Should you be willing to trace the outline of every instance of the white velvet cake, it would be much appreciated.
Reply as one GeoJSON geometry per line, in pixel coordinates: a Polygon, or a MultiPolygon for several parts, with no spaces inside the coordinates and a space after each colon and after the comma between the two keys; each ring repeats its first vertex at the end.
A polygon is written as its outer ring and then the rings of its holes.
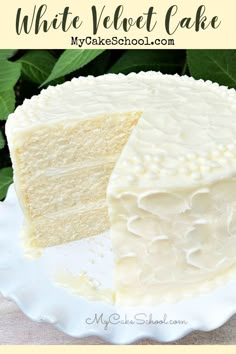
{"type": "Polygon", "coordinates": [[[26,101],[8,118],[6,130],[13,163],[15,187],[25,216],[24,235],[28,247],[35,248],[46,247],[98,234],[110,227],[116,266],[115,273],[116,303],[130,305],[143,303],[151,304],[188,293],[195,293],[205,287],[211,287],[234,269],[236,260],[236,95],[234,91],[210,82],[152,72],[135,74],[80,78],[56,87],[50,87],[38,96],[26,101]]]}

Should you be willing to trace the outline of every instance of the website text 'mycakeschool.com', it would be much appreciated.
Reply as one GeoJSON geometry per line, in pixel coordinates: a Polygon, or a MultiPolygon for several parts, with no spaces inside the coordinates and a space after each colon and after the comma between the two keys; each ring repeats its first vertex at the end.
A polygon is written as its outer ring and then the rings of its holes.
{"type": "Polygon", "coordinates": [[[145,47],[150,46],[175,46],[175,40],[172,38],[162,38],[150,39],[150,38],[146,36],[142,38],[129,38],[125,36],[124,37],[120,37],[114,36],[110,38],[104,38],[99,36],[97,37],[87,36],[83,38],[79,38],[78,36],[72,36],[71,39],[71,46],[75,46],[81,48],[91,46],[91,47],[108,46],[106,47],[113,46],[123,46],[125,47],[130,46],[134,47],[137,46],[141,46],[145,47]]]}

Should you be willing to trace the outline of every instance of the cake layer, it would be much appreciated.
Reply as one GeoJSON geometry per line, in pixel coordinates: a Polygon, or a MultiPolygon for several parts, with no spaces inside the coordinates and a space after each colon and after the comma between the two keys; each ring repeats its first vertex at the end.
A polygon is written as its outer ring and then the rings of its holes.
{"type": "Polygon", "coordinates": [[[34,176],[28,178],[29,186],[25,188],[25,199],[27,200],[28,214],[31,218],[46,215],[57,212],[62,214],[69,208],[76,208],[78,212],[85,211],[91,208],[90,204],[100,201],[104,204],[106,199],[106,189],[110,175],[115,165],[115,161],[107,164],[101,164],[97,166],[93,166],[88,168],[78,169],[72,172],[57,174],[53,174],[49,176],[44,174],[36,177],[34,176]]]}
{"type": "Polygon", "coordinates": [[[10,115],[7,125],[7,133],[9,145],[14,159],[14,154],[18,155],[18,164],[24,159],[24,168],[34,171],[38,170],[39,175],[45,170],[54,169],[56,174],[56,169],[63,169],[67,171],[67,167],[74,165],[79,168],[90,164],[96,164],[100,160],[102,164],[107,160],[116,160],[121,151],[121,147],[126,143],[128,134],[136,123],[141,113],[139,112],[127,112],[104,115],[97,117],[95,112],[90,116],[85,119],[80,119],[79,112],[76,120],[67,117],[63,120],[53,121],[38,122],[33,125],[29,122],[28,126],[20,128],[21,120],[18,110],[12,115],[10,115]],[[40,161],[40,168],[38,168],[38,161],[40,161]]]}
{"type": "Polygon", "coordinates": [[[37,217],[33,219],[26,219],[22,231],[22,244],[25,249],[30,252],[31,249],[38,248],[43,248],[56,245],[81,239],[81,238],[93,236],[103,232],[109,228],[109,220],[107,210],[107,206],[103,207],[102,206],[97,209],[93,209],[80,213],[77,209],[67,210],[64,214],[56,215],[58,214],[45,215],[42,217],[37,217]]]}

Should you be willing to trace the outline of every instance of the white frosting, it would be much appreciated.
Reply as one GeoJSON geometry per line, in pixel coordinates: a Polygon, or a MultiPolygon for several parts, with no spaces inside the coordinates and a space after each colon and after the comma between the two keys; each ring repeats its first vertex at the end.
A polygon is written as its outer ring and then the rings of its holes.
{"type": "Polygon", "coordinates": [[[216,283],[220,274],[229,272],[236,262],[236,253],[232,251],[236,245],[236,235],[233,231],[235,227],[236,183],[235,175],[236,171],[236,123],[234,91],[221,90],[217,85],[178,78],[178,89],[175,84],[176,77],[171,79],[163,77],[162,85],[153,88],[159,92],[155,103],[144,111],[121,155],[112,174],[108,188],[108,195],[113,245],[116,258],[116,275],[117,301],[122,304],[132,304],[137,302],[154,303],[175,295],[182,296],[187,292],[196,292],[207,282],[216,283]]]}
{"type": "Polygon", "coordinates": [[[149,185],[151,180],[153,187],[167,186],[198,185],[202,183],[216,181],[221,178],[229,177],[236,169],[236,91],[209,81],[198,80],[185,76],[169,75],[153,72],[142,72],[138,74],[132,73],[126,76],[122,74],[109,74],[98,77],[82,77],[42,91],[40,95],[27,100],[10,115],[6,127],[9,145],[17,146],[22,140],[21,134],[14,134],[20,130],[26,132],[34,126],[53,124],[58,121],[62,120],[64,124],[71,124],[71,120],[86,119],[101,115],[137,111],[143,112],[142,118],[136,128],[122,156],[123,166],[112,175],[115,180],[120,179],[120,184],[128,186],[130,182],[137,185],[149,185]],[[124,176],[122,172],[124,165],[128,173],[124,176]]]}
{"type": "Polygon", "coordinates": [[[110,113],[143,112],[141,117],[121,155],[110,179],[108,190],[108,201],[111,220],[113,247],[116,259],[116,281],[118,302],[131,304],[141,302],[152,303],[165,298],[170,294],[183,294],[190,290],[198,291],[201,285],[211,281],[217,283],[216,279],[235,265],[236,259],[236,178],[236,90],[221,87],[217,84],[187,77],[164,75],[160,73],[149,72],[125,75],[106,75],[96,78],[92,77],[75,79],[62,85],[49,88],[33,99],[28,100],[9,117],[7,124],[7,133],[10,145],[17,146],[21,134],[14,134],[18,131],[26,131],[34,126],[45,126],[62,120],[65,125],[76,119],[87,119],[110,113]]]}
{"type": "Polygon", "coordinates": [[[81,77],[54,87],[50,87],[39,95],[27,100],[9,117],[6,128],[9,144],[17,145],[17,139],[22,138],[14,132],[21,130],[25,131],[33,126],[53,124],[62,119],[64,124],[71,124],[71,120],[85,119],[105,114],[138,111],[144,112],[127,148],[124,153],[128,158],[121,157],[128,172],[124,178],[121,167],[121,173],[118,168],[112,178],[120,178],[120,184],[129,186],[129,182],[148,186],[151,180],[153,187],[187,185],[192,186],[230,176],[232,171],[236,172],[236,97],[235,90],[200,80],[195,80],[186,76],[181,77],[152,72],[142,73],[137,74],[119,75],[110,74],[98,77],[81,77]]]}
{"type": "MultiPolygon", "coordinates": [[[[157,108],[155,112],[145,111],[142,116],[121,156],[122,163],[118,164],[111,180],[111,186],[114,179],[114,187],[119,184],[124,188],[129,185],[131,178],[134,186],[150,186],[150,180],[153,188],[176,187],[202,185],[224,178],[230,177],[232,173],[236,173],[236,142],[235,138],[236,134],[235,126],[236,122],[234,108],[225,123],[225,126],[216,126],[210,123],[210,119],[205,120],[203,113],[200,109],[195,108],[196,102],[190,94],[191,105],[176,107],[176,112],[172,111],[168,115],[157,108]],[[193,112],[190,119],[186,112],[193,112]],[[125,166],[127,174],[122,173],[125,166]],[[214,130],[214,137],[211,130],[214,130]],[[216,133],[218,128],[218,136],[216,133]]],[[[214,111],[214,102],[212,102],[212,112],[208,115],[220,114],[218,106],[214,111]]],[[[223,114],[221,119],[224,120],[223,114]]]]}
{"type": "Polygon", "coordinates": [[[236,199],[232,191],[236,190],[236,179],[217,183],[205,188],[178,191],[179,194],[154,191],[147,192],[138,190],[130,192],[122,192],[118,195],[110,197],[110,213],[112,224],[112,230],[113,248],[115,253],[117,266],[116,273],[117,299],[119,303],[137,303],[137,298],[142,302],[149,303],[166,300],[166,297],[177,295],[199,290],[204,283],[215,279],[216,285],[218,276],[223,272],[227,273],[236,264],[236,199]],[[222,194],[226,199],[222,198],[222,194]]]}

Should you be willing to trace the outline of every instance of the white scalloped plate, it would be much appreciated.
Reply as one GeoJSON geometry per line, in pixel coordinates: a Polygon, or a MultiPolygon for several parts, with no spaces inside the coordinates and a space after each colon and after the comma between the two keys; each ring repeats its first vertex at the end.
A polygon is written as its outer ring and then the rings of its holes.
{"type": "Polygon", "coordinates": [[[43,321],[51,323],[57,328],[67,334],[76,337],[98,336],[111,343],[120,344],[127,344],[143,338],[149,338],[164,342],[168,342],[176,340],[195,330],[210,331],[220,326],[236,313],[236,280],[229,281],[222,287],[218,288],[210,293],[187,299],[174,304],[163,304],[155,308],[132,308],[122,309],[108,303],[96,301],[89,301],[56,284],[54,275],[59,271],[65,269],[77,274],[85,270],[93,277],[97,278],[102,285],[106,287],[112,285],[112,274],[113,262],[108,235],[101,235],[97,237],[47,249],[41,258],[29,259],[25,257],[20,246],[19,235],[22,219],[22,214],[12,185],[5,202],[0,204],[0,290],[4,296],[15,301],[21,310],[34,321],[43,321]],[[184,323],[170,324],[170,321],[184,321],[184,323]],[[96,313],[98,318],[102,315],[97,324],[94,320],[96,313]],[[139,321],[146,321],[149,323],[139,323],[139,321]],[[107,329],[104,321],[108,321],[107,329]]]}

